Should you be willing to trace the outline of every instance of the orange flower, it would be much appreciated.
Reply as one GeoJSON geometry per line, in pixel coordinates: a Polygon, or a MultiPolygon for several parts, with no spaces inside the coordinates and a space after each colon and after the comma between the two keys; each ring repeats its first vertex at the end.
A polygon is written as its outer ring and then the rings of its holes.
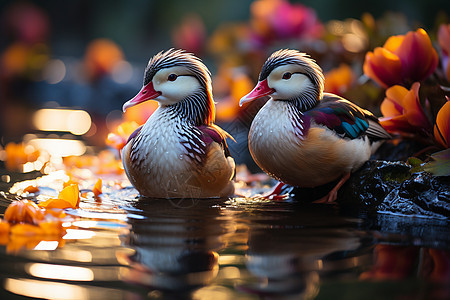
{"type": "Polygon", "coordinates": [[[220,99],[216,105],[216,118],[220,121],[231,121],[235,119],[239,111],[239,100],[255,85],[247,74],[236,68],[233,68],[224,64],[221,67],[214,81],[214,88],[219,99],[220,99]]]}
{"type": "Polygon", "coordinates": [[[80,197],[79,192],[79,188],[77,184],[70,184],[72,185],[66,187],[59,193],[58,198],[61,199],[68,201],[72,206],[72,208],[77,208],[79,207],[80,197]]]}
{"type": "Polygon", "coordinates": [[[50,221],[41,222],[38,227],[42,230],[42,234],[48,236],[61,236],[65,234],[66,232],[62,225],[62,222],[59,220],[54,220],[50,221]]]}
{"type": "Polygon", "coordinates": [[[324,91],[327,92],[336,94],[340,95],[348,89],[353,83],[355,79],[355,76],[351,68],[346,64],[342,64],[337,68],[333,69],[326,73],[325,74],[325,84],[324,91]]]}
{"type": "Polygon", "coordinates": [[[96,79],[104,75],[112,72],[114,68],[117,64],[125,58],[122,51],[118,45],[112,41],[107,39],[96,39],[91,42],[88,46],[85,53],[84,62],[88,75],[92,79],[96,79]]]}
{"type": "Polygon", "coordinates": [[[39,207],[33,202],[29,200],[20,200],[14,202],[10,204],[6,210],[4,215],[4,219],[8,222],[13,224],[18,223],[37,224],[45,218],[39,207]]]}
{"type": "Polygon", "coordinates": [[[49,209],[52,208],[57,208],[61,209],[70,208],[78,208],[80,200],[79,189],[77,184],[71,184],[63,189],[59,194],[57,199],[50,199],[39,203],[40,207],[49,209]]]}
{"type": "Polygon", "coordinates": [[[0,219],[0,235],[5,233],[9,233],[10,227],[9,223],[0,219]]]}
{"type": "Polygon", "coordinates": [[[386,245],[379,244],[374,247],[374,263],[370,270],[364,272],[360,275],[360,279],[365,280],[384,280],[388,279],[393,280],[403,279],[409,277],[414,271],[415,264],[413,263],[419,254],[419,248],[415,247],[386,245]]]}
{"type": "Polygon", "coordinates": [[[439,111],[436,118],[436,123],[434,127],[434,135],[437,141],[442,145],[447,148],[449,148],[450,146],[450,101],[447,101],[439,111]]]}
{"type": "Polygon", "coordinates": [[[417,82],[412,85],[411,91],[401,86],[396,85],[386,90],[386,97],[381,105],[381,111],[384,117],[380,119],[380,122],[384,128],[390,132],[411,134],[419,132],[426,136],[431,132],[432,126],[426,116],[420,103],[418,94],[419,92],[420,84],[417,82]]]}
{"type": "Polygon", "coordinates": [[[9,143],[5,146],[6,158],[5,164],[7,169],[11,169],[18,170],[24,164],[28,162],[32,162],[37,160],[40,154],[39,150],[34,149],[34,147],[30,145],[9,143]]]}
{"type": "Polygon", "coordinates": [[[135,121],[132,121],[128,122],[124,122],[117,127],[116,132],[112,132],[108,134],[106,142],[106,144],[116,149],[121,150],[126,144],[130,135],[139,127],[138,123],[134,122],[135,121]]]}
{"type": "Polygon", "coordinates": [[[96,197],[98,197],[98,195],[102,194],[102,180],[100,177],[94,186],[93,191],[93,192],[96,197]]]}
{"type": "Polygon", "coordinates": [[[24,223],[26,224],[17,224],[11,227],[11,234],[14,235],[27,236],[31,236],[42,235],[43,233],[42,228],[41,230],[40,226],[36,226],[31,224],[24,223]]]}
{"type": "Polygon", "coordinates": [[[446,73],[447,80],[450,81],[450,58],[449,60],[450,52],[450,24],[443,24],[439,27],[438,36],[438,42],[442,50],[443,54],[442,61],[443,67],[446,73]]]}
{"type": "Polygon", "coordinates": [[[429,76],[435,69],[438,63],[438,55],[432,45],[429,37],[425,30],[419,29],[414,32],[409,32],[405,35],[392,36],[385,42],[384,46],[375,48],[373,53],[369,51],[366,55],[363,67],[364,73],[385,88],[398,84],[410,84],[413,82],[422,80],[429,76]]]}
{"type": "Polygon", "coordinates": [[[34,202],[27,200],[20,200],[14,202],[9,205],[4,215],[5,221],[0,219],[0,244],[7,244],[7,253],[16,252],[23,248],[32,249],[41,241],[49,238],[53,239],[56,237],[59,241],[66,232],[60,219],[66,216],[64,212],[50,209],[46,210],[41,210],[34,202]]]}
{"type": "Polygon", "coordinates": [[[46,221],[41,223],[37,226],[28,224],[17,224],[12,227],[10,233],[9,240],[6,241],[7,247],[6,249],[7,253],[16,253],[22,249],[34,249],[40,242],[45,241],[57,241],[59,247],[64,245],[64,241],[61,237],[65,235],[66,231],[62,226],[62,221],[46,221]]]}
{"type": "Polygon", "coordinates": [[[11,235],[9,241],[7,242],[6,251],[8,253],[16,253],[23,249],[32,249],[36,247],[42,240],[40,236],[35,236],[11,235]]]}
{"type": "Polygon", "coordinates": [[[0,245],[4,245],[8,243],[9,241],[10,224],[7,222],[1,219],[0,220],[0,245]]]}
{"type": "Polygon", "coordinates": [[[34,193],[39,192],[39,187],[38,187],[34,185],[29,185],[31,186],[27,186],[23,191],[24,193],[26,192],[30,193],[34,193]]]}
{"type": "Polygon", "coordinates": [[[55,198],[57,199],[49,199],[38,204],[39,206],[40,207],[48,209],[58,208],[59,209],[72,208],[72,207],[71,203],[63,199],[55,198]]]}

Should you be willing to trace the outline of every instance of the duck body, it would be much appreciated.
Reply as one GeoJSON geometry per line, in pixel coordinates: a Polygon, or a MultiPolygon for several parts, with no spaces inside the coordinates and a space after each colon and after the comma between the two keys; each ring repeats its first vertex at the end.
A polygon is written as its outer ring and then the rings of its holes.
{"type": "MultiPolygon", "coordinates": [[[[327,101],[323,100],[317,108],[303,113],[299,111],[287,101],[278,101],[270,99],[261,109],[253,120],[249,134],[249,146],[251,154],[256,163],[267,173],[274,178],[290,185],[304,187],[316,187],[341,178],[344,174],[352,172],[359,168],[363,163],[369,159],[372,152],[372,147],[368,137],[364,136],[357,138],[345,137],[345,133],[339,133],[323,124],[320,119],[315,119],[315,115],[323,117],[320,109],[327,109],[327,101]],[[276,122],[272,119],[277,115],[276,122]]],[[[335,97],[329,95],[329,99],[336,102],[335,97]]],[[[347,105],[346,101],[341,98],[342,104],[347,105]]]]}
{"type": "MultiPolygon", "coordinates": [[[[235,166],[225,141],[228,134],[213,123],[211,117],[213,110],[210,105],[213,105],[208,88],[204,83],[193,75],[183,75],[187,70],[183,70],[178,76],[189,76],[187,83],[193,94],[176,102],[171,98],[164,98],[169,92],[165,92],[165,87],[160,88],[162,92],[158,91],[158,87],[151,81],[145,84],[138,95],[124,105],[125,108],[153,97],[161,99],[159,108],[151,115],[145,124],[130,136],[129,140],[122,151],[122,161],[129,180],[142,196],[157,198],[203,198],[226,197],[234,193],[233,179],[235,166]]],[[[160,55],[169,56],[174,53],[185,58],[186,52],[169,51],[160,55]]],[[[169,68],[169,75],[178,70],[169,68]]],[[[179,93],[181,86],[174,92],[179,93]]],[[[163,74],[164,79],[168,74],[163,74]]]]}
{"type": "Polygon", "coordinates": [[[343,98],[333,94],[323,93],[323,84],[324,78],[320,67],[306,55],[295,50],[281,50],[272,54],[263,66],[257,86],[248,94],[241,99],[241,104],[266,96],[271,97],[254,118],[249,133],[249,149],[253,158],[260,168],[274,178],[284,183],[298,187],[311,188],[339,180],[338,184],[325,198],[323,202],[333,202],[337,196],[337,191],[348,178],[350,173],[361,167],[378,147],[383,139],[390,138],[389,134],[383,129],[374,115],[343,98]]]}

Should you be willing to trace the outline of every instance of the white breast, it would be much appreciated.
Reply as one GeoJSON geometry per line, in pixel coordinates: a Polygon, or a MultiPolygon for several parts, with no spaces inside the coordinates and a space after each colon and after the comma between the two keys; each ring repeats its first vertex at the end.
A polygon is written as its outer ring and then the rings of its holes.
{"type": "Polygon", "coordinates": [[[249,149],[256,163],[267,173],[278,180],[292,185],[304,187],[313,187],[327,183],[340,178],[344,173],[348,173],[361,166],[370,156],[370,146],[367,139],[357,139],[353,140],[343,139],[324,127],[311,124],[311,128],[303,136],[299,136],[299,127],[294,124],[292,113],[292,108],[286,101],[279,101],[269,100],[263,108],[259,111],[252,124],[249,135],[249,149]]]}
{"type": "Polygon", "coordinates": [[[170,197],[171,193],[176,197],[180,187],[184,183],[191,177],[192,171],[195,167],[190,159],[186,156],[183,148],[179,141],[179,131],[188,129],[174,116],[168,117],[163,109],[159,108],[154,113],[148,120],[141,130],[132,146],[130,153],[130,158],[133,170],[127,170],[130,179],[134,185],[143,186],[138,183],[142,181],[146,183],[145,191],[140,191],[142,194],[163,197],[170,197]]]}
{"type": "Polygon", "coordinates": [[[139,163],[147,165],[148,172],[155,172],[155,175],[162,175],[170,170],[175,170],[174,171],[182,169],[187,163],[181,163],[185,158],[183,153],[183,149],[179,141],[179,137],[178,133],[182,130],[187,128],[182,128],[182,124],[175,119],[168,118],[158,109],[149,119],[143,127],[133,147],[134,148],[140,148],[136,153],[136,158],[131,158],[139,163]]]}
{"type": "Polygon", "coordinates": [[[222,147],[216,143],[210,144],[200,162],[194,157],[190,156],[190,144],[183,146],[181,142],[188,138],[195,138],[195,136],[187,134],[196,131],[193,127],[179,118],[174,111],[159,107],[149,119],[135,138],[133,142],[129,142],[122,151],[122,159],[128,178],[141,195],[150,197],[161,198],[205,198],[230,196],[234,191],[234,187],[231,181],[234,171],[234,160],[225,157],[222,147]]]}

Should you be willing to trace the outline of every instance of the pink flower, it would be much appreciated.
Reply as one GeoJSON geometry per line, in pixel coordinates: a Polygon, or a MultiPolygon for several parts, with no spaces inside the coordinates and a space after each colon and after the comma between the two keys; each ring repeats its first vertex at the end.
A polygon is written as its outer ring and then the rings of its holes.
{"type": "Polygon", "coordinates": [[[301,4],[292,4],[285,0],[257,0],[251,4],[251,18],[250,22],[253,32],[255,41],[262,43],[269,43],[275,40],[288,39],[303,37],[317,37],[321,35],[323,27],[319,21],[314,10],[301,4]]]}
{"type": "Polygon", "coordinates": [[[450,54],[450,24],[443,24],[439,27],[438,36],[438,42],[442,50],[442,60],[443,68],[446,74],[447,80],[450,81],[450,62],[449,58],[450,54]]]}
{"type": "Polygon", "coordinates": [[[197,54],[201,54],[205,44],[206,36],[206,31],[202,19],[198,15],[194,14],[190,14],[183,18],[182,23],[178,27],[173,30],[172,35],[173,44],[178,48],[197,54]]]}

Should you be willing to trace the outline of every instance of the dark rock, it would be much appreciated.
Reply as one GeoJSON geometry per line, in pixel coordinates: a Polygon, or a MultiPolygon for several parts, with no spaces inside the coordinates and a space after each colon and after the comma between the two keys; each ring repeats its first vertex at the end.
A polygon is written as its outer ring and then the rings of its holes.
{"type": "Polygon", "coordinates": [[[437,218],[446,218],[450,216],[450,177],[437,177],[425,172],[410,174],[411,167],[405,163],[401,162],[371,161],[367,161],[357,172],[355,172],[339,192],[338,201],[343,209],[372,212],[392,213],[406,215],[423,216],[437,218]]]}
{"type": "Polygon", "coordinates": [[[338,197],[338,203],[344,206],[348,206],[369,211],[377,211],[380,204],[384,201],[385,197],[401,184],[404,181],[410,177],[410,167],[402,162],[391,162],[371,160],[365,163],[358,171],[353,174],[343,187],[339,190],[338,197]]]}
{"type": "Polygon", "coordinates": [[[395,213],[399,213],[407,215],[417,215],[444,218],[450,216],[450,177],[437,177],[425,172],[421,172],[412,175],[408,180],[406,180],[392,191],[384,200],[378,208],[379,211],[386,211],[395,213]]]}

